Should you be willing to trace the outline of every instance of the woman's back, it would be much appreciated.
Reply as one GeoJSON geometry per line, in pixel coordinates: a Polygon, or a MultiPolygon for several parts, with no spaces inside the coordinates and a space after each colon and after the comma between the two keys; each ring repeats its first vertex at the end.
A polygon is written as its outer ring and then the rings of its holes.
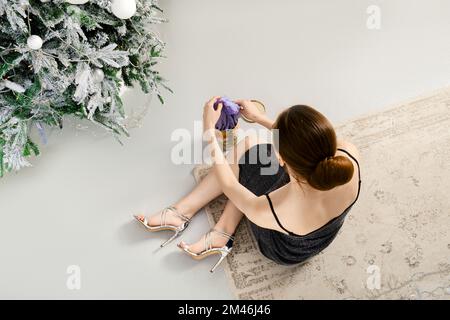
{"type": "MultiPolygon", "coordinates": [[[[258,160],[256,164],[249,164],[245,162],[240,165],[240,172],[239,181],[256,195],[267,195],[267,209],[262,212],[257,224],[250,221],[251,226],[261,252],[267,257],[281,264],[292,264],[301,262],[320,252],[332,242],[342,225],[347,214],[358,198],[360,187],[360,172],[358,160],[347,149],[351,150],[359,158],[357,150],[352,144],[338,144],[339,149],[336,155],[343,155],[350,158],[355,168],[353,176],[349,182],[328,191],[321,191],[308,187],[303,191],[296,181],[291,181],[289,176],[283,167],[279,167],[279,171],[276,175],[266,176],[260,175],[258,179],[254,179],[255,175],[260,173],[262,167],[272,166],[271,162],[278,161],[271,145],[263,145],[267,152],[260,152],[261,145],[254,146],[255,151],[258,155],[258,160]],[[269,156],[270,162],[265,159],[259,159],[260,155],[269,156]]],[[[252,153],[251,148],[246,154],[252,153]]]]}
{"type": "Polygon", "coordinates": [[[341,215],[355,200],[357,196],[359,188],[359,156],[355,147],[348,143],[342,145],[338,145],[338,149],[336,155],[343,155],[349,158],[353,162],[355,170],[352,179],[347,183],[327,191],[323,191],[317,190],[307,185],[300,186],[297,182],[290,183],[270,193],[269,197],[276,215],[280,223],[279,225],[268,203],[268,209],[264,213],[265,220],[267,224],[264,226],[288,234],[281,226],[293,233],[297,235],[306,235],[323,226],[331,220],[341,215]],[[350,152],[350,157],[345,151],[350,152]],[[356,161],[351,158],[352,155],[356,161]]]}

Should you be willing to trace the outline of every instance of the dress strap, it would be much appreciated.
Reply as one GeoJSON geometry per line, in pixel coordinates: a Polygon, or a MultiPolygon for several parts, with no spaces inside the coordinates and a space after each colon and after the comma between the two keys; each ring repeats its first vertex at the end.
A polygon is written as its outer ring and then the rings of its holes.
{"type": "Polygon", "coordinates": [[[290,235],[296,235],[296,234],[291,232],[284,227],[280,222],[276,214],[271,200],[269,196],[270,195],[266,193],[265,195],[268,200],[270,207],[270,208],[277,223],[280,227],[282,229],[288,233],[290,235]]]}
{"type": "Polygon", "coordinates": [[[339,148],[336,150],[339,150],[345,153],[356,162],[358,170],[358,190],[356,198],[350,206],[352,206],[357,200],[359,196],[360,192],[361,184],[361,180],[360,167],[359,163],[353,155],[352,155],[347,151],[343,149],[339,148]]]}

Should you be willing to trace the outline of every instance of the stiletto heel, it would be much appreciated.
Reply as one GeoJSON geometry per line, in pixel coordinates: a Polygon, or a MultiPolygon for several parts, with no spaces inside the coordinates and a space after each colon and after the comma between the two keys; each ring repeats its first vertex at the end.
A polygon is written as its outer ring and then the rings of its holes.
{"type": "Polygon", "coordinates": [[[175,239],[180,235],[181,235],[182,231],[175,231],[175,233],[167,240],[160,245],[161,248],[173,241],[175,239]]]}
{"type": "Polygon", "coordinates": [[[200,260],[210,255],[215,254],[220,254],[221,256],[211,269],[210,272],[214,272],[215,270],[228,255],[231,251],[233,246],[234,240],[234,236],[219,230],[215,229],[211,229],[205,236],[205,250],[199,253],[195,253],[190,251],[188,247],[181,246],[181,244],[178,244],[178,247],[192,257],[192,258],[200,260]],[[228,239],[228,241],[226,245],[222,247],[218,248],[212,248],[211,234],[214,232],[228,239]]]}
{"type": "Polygon", "coordinates": [[[134,218],[143,225],[148,231],[152,232],[156,232],[166,230],[172,231],[175,233],[171,237],[160,245],[161,248],[173,241],[176,238],[181,235],[183,231],[187,228],[190,222],[189,218],[178,212],[176,208],[172,206],[169,206],[161,211],[161,221],[159,226],[153,226],[149,225],[146,217],[141,221],[138,216],[134,214],[134,218]],[[170,212],[177,217],[184,221],[180,226],[176,226],[172,225],[166,223],[166,217],[168,212],[170,212]]]}
{"type": "Polygon", "coordinates": [[[210,271],[212,274],[215,270],[221,263],[226,257],[228,254],[228,252],[225,252],[221,254],[221,256],[214,266],[213,266],[210,271]]]}

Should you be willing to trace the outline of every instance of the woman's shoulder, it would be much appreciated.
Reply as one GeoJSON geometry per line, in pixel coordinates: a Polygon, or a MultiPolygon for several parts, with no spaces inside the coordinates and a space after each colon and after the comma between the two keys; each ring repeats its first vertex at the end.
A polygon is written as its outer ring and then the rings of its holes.
{"type": "Polygon", "coordinates": [[[354,166],[358,166],[358,169],[355,169],[352,179],[339,190],[340,191],[336,190],[336,192],[342,192],[339,197],[347,199],[348,203],[351,204],[356,200],[359,194],[361,177],[359,170],[359,165],[361,158],[358,148],[352,143],[348,141],[342,140],[338,140],[337,147],[346,151],[355,159],[351,159],[347,154],[343,155],[349,158],[354,164],[354,166]],[[354,162],[356,158],[356,163],[354,162]]]}
{"type": "Polygon", "coordinates": [[[360,161],[361,157],[360,153],[358,149],[354,144],[347,140],[338,139],[337,144],[337,148],[343,149],[350,153],[358,162],[360,161]]]}

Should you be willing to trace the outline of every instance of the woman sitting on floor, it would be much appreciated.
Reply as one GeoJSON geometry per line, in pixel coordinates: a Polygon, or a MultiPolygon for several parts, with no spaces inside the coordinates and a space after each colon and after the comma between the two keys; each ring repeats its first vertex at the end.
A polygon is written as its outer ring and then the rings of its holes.
{"type": "MultiPolygon", "coordinates": [[[[183,242],[178,245],[182,250],[195,258],[202,258],[216,252],[222,256],[211,271],[215,269],[231,250],[235,231],[241,219],[245,216],[249,221],[260,250],[263,255],[277,263],[287,265],[300,263],[320,252],[332,242],[342,225],[346,216],[358,198],[361,184],[359,162],[360,157],[357,148],[351,143],[337,140],[334,128],[324,115],[309,106],[297,105],[284,110],[274,122],[261,113],[250,100],[238,100],[243,115],[270,130],[277,130],[278,138],[276,145],[261,143],[254,137],[246,137],[231,154],[240,161],[234,161],[228,156],[224,156],[215,134],[208,135],[214,165],[206,177],[187,195],[173,205],[148,218],[142,215],[135,217],[151,231],[172,230],[176,232],[164,245],[172,240],[185,230],[193,216],[203,207],[218,196],[223,193],[229,198],[223,213],[214,228],[198,241],[189,245],[183,242]],[[266,170],[275,166],[276,170],[266,170]]],[[[219,97],[214,97],[205,104],[203,119],[204,131],[213,131],[221,111],[221,106],[216,110],[212,107],[219,97]]]]}

